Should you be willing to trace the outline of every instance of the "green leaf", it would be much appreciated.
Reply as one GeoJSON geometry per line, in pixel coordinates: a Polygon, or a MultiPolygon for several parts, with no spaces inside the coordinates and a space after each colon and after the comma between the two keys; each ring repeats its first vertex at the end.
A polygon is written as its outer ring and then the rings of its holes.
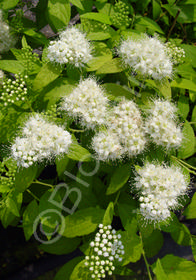
{"type": "Polygon", "coordinates": [[[191,244],[192,249],[192,253],[194,257],[195,262],[196,260],[196,236],[192,235],[191,244]]]}
{"type": "Polygon", "coordinates": [[[196,107],[195,105],[192,113],[191,122],[194,122],[194,127],[196,130],[196,107]]]}
{"type": "Polygon", "coordinates": [[[18,4],[19,0],[3,0],[0,4],[1,9],[5,10],[9,10],[13,8],[18,4]]]}
{"type": "Polygon", "coordinates": [[[83,18],[88,19],[94,20],[105,24],[111,25],[112,23],[110,17],[108,15],[101,13],[86,13],[80,16],[83,20],[83,18]]]}
{"type": "Polygon", "coordinates": [[[44,64],[40,71],[35,78],[34,82],[33,83],[33,90],[35,91],[39,91],[41,90],[56,79],[58,78],[62,71],[63,70],[61,66],[59,65],[55,65],[51,63],[44,64]]]}
{"type": "Polygon", "coordinates": [[[186,121],[184,124],[183,131],[182,129],[183,134],[183,138],[184,137],[182,141],[181,146],[178,151],[178,157],[183,159],[187,158],[191,156],[195,153],[195,138],[194,131],[190,124],[186,121]]]}
{"type": "Polygon", "coordinates": [[[83,5],[80,0],[69,0],[73,5],[81,9],[81,10],[85,10],[84,9],[83,5]]]}
{"type": "Polygon", "coordinates": [[[65,28],[68,24],[70,20],[71,14],[71,9],[69,0],[49,0],[48,3],[48,20],[50,25],[54,31],[58,31],[61,29],[65,28]]]}
{"type": "Polygon", "coordinates": [[[131,164],[126,164],[116,169],[114,173],[111,178],[109,186],[106,193],[108,195],[112,194],[116,192],[125,185],[125,184],[128,180],[130,176],[130,170],[131,172],[130,165],[131,164]]]}
{"type": "Polygon", "coordinates": [[[189,230],[184,224],[178,223],[178,224],[175,228],[175,230],[171,232],[171,235],[174,241],[178,244],[184,246],[190,246],[191,244],[191,235],[189,230]]]}
{"type": "Polygon", "coordinates": [[[14,215],[19,217],[20,216],[18,208],[16,203],[12,198],[8,197],[6,200],[6,205],[7,207],[14,215]]]}
{"type": "Polygon", "coordinates": [[[185,119],[187,118],[189,111],[189,98],[183,95],[182,94],[179,98],[178,103],[178,107],[180,111],[180,113],[183,117],[185,119]]]}
{"type": "Polygon", "coordinates": [[[48,44],[48,39],[41,33],[37,32],[32,29],[24,29],[23,32],[25,35],[30,37],[30,41],[35,41],[35,42],[40,44],[41,45],[48,44]]]}
{"type": "Polygon", "coordinates": [[[48,253],[58,255],[67,254],[72,252],[77,248],[81,241],[81,239],[79,238],[72,238],[60,237],[57,241],[51,244],[42,244],[40,245],[40,249],[43,250],[48,253]]]}
{"type": "Polygon", "coordinates": [[[33,233],[33,225],[36,218],[38,214],[38,205],[36,201],[37,200],[34,200],[30,202],[26,208],[23,214],[23,228],[26,241],[27,240],[29,240],[33,233]]]}
{"type": "MultiPolygon", "coordinates": [[[[0,215],[2,224],[5,228],[9,225],[15,220],[16,216],[10,208],[6,207],[0,209],[0,215]]],[[[14,191],[9,195],[11,199],[15,202],[18,211],[15,212],[18,212],[20,210],[23,198],[23,194],[16,191],[14,191]]]]}
{"type": "Polygon", "coordinates": [[[71,275],[70,280],[87,280],[91,279],[91,274],[89,270],[87,270],[87,267],[85,265],[86,260],[82,260],[81,262],[77,264],[73,271],[71,275]]]}
{"type": "Polygon", "coordinates": [[[137,221],[134,217],[129,225],[128,230],[121,232],[120,233],[122,237],[121,238],[122,243],[124,246],[125,253],[123,256],[122,266],[129,264],[131,262],[136,262],[141,258],[142,250],[142,244],[140,239],[138,235],[136,234],[137,230],[137,221]]]}
{"type": "Polygon", "coordinates": [[[105,64],[107,61],[111,61],[112,59],[112,55],[108,54],[106,55],[105,55],[97,57],[93,57],[93,59],[91,59],[91,60],[88,64],[88,66],[87,71],[90,72],[95,71],[105,64]]]}
{"type": "Polygon", "coordinates": [[[129,88],[126,88],[120,85],[113,83],[105,83],[107,84],[103,84],[103,86],[106,90],[108,94],[116,97],[123,96],[127,98],[128,99],[133,99],[133,94],[130,88],[130,91],[129,88]]]}
{"type": "Polygon", "coordinates": [[[116,267],[114,273],[116,275],[127,276],[131,276],[135,274],[132,270],[126,267],[116,267]]]}
{"type": "Polygon", "coordinates": [[[44,106],[45,102],[47,104],[47,108],[50,108],[51,105],[53,105],[63,97],[67,94],[70,94],[74,88],[73,81],[60,77],[59,77],[47,86],[44,89],[40,94],[38,91],[38,95],[37,102],[40,109],[46,109],[45,107],[40,107],[40,103],[43,106],[44,106]]]}
{"type": "Polygon", "coordinates": [[[14,60],[0,60],[0,69],[1,69],[8,72],[15,73],[13,74],[23,73],[24,69],[23,65],[18,61],[14,60]]]}
{"type": "Polygon", "coordinates": [[[158,230],[154,230],[150,235],[146,237],[147,236],[143,235],[142,238],[144,249],[146,256],[150,258],[154,256],[159,252],[163,245],[163,241],[164,241],[162,233],[158,230]],[[156,244],[156,246],[153,245],[156,244]]]}
{"type": "Polygon", "coordinates": [[[149,29],[157,32],[161,34],[164,34],[163,30],[160,27],[156,22],[149,18],[145,17],[141,17],[139,18],[135,21],[135,25],[136,31],[138,26],[143,26],[145,29],[149,29]]]}
{"type": "Polygon", "coordinates": [[[121,221],[124,228],[125,229],[127,230],[129,228],[129,224],[130,224],[133,218],[136,214],[137,205],[135,200],[131,199],[130,203],[129,204],[119,203],[118,206],[118,210],[121,221]]]}
{"type": "Polygon", "coordinates": [[[36,166],[32,166],[28,168],[24,168],[18,169],[20,170],[16,173],[15,180],[15,187],[18,192],[24,192],[31,184],[36,177],[38,169],[38,167],[36,166]]]}
{"type": "Polygon", "coordinates": [[[187,219],[196,219],[196,192],[193,196],[193,197],[190,204],[188,206],[183,213],[183,215],[185,215],[187,219]]]}
{"type": "Polygon", "coordinates": [[[70,277],[72,273],[74,268],[83,258],[84,257],[77,257],[68,262],[63,266],[60,269],[57,273],[54,278],[54,280],[70,280],[70,277]]]}
{"type": "Polygon", "coordinates": [[[103,225],[111,225],[113,219],[114,211],[114,203],[112,202],[110,202],[107,208],[103,218],[103,225]]]}
{"type": "Polygon", "coordinates": [[[179,79],[178,81],[174,80],[171,83],[171,87],[174,87],[186,89],[196,91],[196,83],[193,82],[193,81],[185,79],[179,79]]]}
{"type": "MultiPolygon", "coordinates": [[[[187,279],[188,280],[195,280],[196,278],[196,264],[192,262],[176,256],[171,255],[167,255],[160,260],[162,268],[162,269],[167,276],[166,280],[175,280],[173,279],[183,280],[187,279]]],[[[155,273],[156,275],[156,264],[153,264],[152,266],[155,273]]],[[[163,278],[158,278],[161,280],[163,278]]],[[[163,280],[165,280],[165,278],[164,277],[163,280]]]]}
{"type": "Polygon", "coordinates": [[[66,227],[63,236],[71,238],[78,236],[88,235],[89,234],[95,231],[98,225],[102,222],[105,211],[102,209],[90,207],[85,209],[79,210],[73,214],[66,217],[65,216],[65,221],[66,227]]]}
{"type": "Polygon", "coordinates": [[[76,143],[72,143],[69,148],[69,153],[68,151],[67,157],[73,160],[79,161],[83,161],[83,162],[87,161],[91,161],[92,158],[90,152],[75,142],[76,143]]]}
{"type": "Polygon", "coordinates": [[[123,69],[121,65],[121,60],[119,58],[115,58],[111,60],[102,65],[96,72],[97,75],[100,74],[114,73],[118,73],[123,71],[123,69]]]}
{"type": "Polygon", "coordinates": [[[41,221],[42,233],[51,238],[53,233],[57,231],[57,229],[58,229],[61,235],[61,231],[65,224],[64,223],[64,218],[61,213],[62,209],[62,202],[63,204],[62,198],[60,194],[60,190],[55,191],[55,188],[52,193],[50,190],[49,190],[44,193],[40,199],[39,208],[39,214],[36,221],[34,226],[39,224],[39,221],[41,221]],[[54,193],[54,196],[51,200],[51,198],[54,193]]]}
{"type": "Polygon", "coordinates": [[[168,278],[164,271],[159,258],[158,260],[157,258],[156,265],[154,268],[153,272],[155,273],[157,280],[168,280],[168,278]]]}
{"type": "Polygon", "coordinates": [[[153,8],[153,19],[156,20],[160,15],[161,11],[161,7],[157,0],[153,0],[152,2],[153,8]]]}
{"type": "Polygon", "coordinates": [[[69,162],[69,158],[65,155],[64,156],[59,158],[57,157],[55,160],[56,166],[56,170],[58,174],[59,177],[61,177],[64,173],[69,162]]]}
{"type": "Polygon", "coordinates": [[[196,47],[194,45],[182,44],[181,46],[185,51],[186,57],[188,57],[189,58],[191,63],[193,67],[196,67],[196,47]]]}

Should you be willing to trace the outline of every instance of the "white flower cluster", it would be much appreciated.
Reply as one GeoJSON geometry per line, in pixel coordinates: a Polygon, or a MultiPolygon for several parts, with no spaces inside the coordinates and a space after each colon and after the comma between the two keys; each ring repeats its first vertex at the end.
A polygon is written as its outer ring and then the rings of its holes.
{"type": "Polygon", "coordinates": [[[10,29],[8,24],[3,21],[3,17],[2,10],[0,10],[0,53],[3,53],[7,51],[12,47],[14,46],[15,42],[14,38],[13,37],[10,33],[10,29]]]}
{"type": "Polygon", "coordinates": [[[170,42],[168,42],[164,45],[166,46],[166,50],[168,55],[171,59],[174,65],[175,64],[183,63],[185,58],[185,51],[180,47],[178,47],[174,44],[170,42]]]}
{"type": "Polygon", "coordinates": [[[50,123],[46,121],[43,117],[38,114],[30,117],[27,122],[26,122],[22,131],[22,137],[17,137],[11,147],[11,156],[17,161],[18,165],[27,168],[35,163],[33,162],[41,161],[44,159],[50,159],[51,157],[59,155],[63,153],[67,153],[70,145],[72,141],[70,133],[55,124],[50,123]]]}
{"type": "Polygon", "coordinates": [[[81,125],[86,127],[89,129],[93,129],[97,125],[103,125],[106,121],[106,113],[107,109],[108,99],[105,94],[101,87],[97,84],[95,80],[89,77],[88,79],[81,81],[78,85],[69,96],[65,96],[62,104],[61,109],[67,111],[68,115],[76,119],[79,118],[81,125]]]}
{"type": "Polygon", "coordinates": [[[96,134],[95,135],[92,142],[92,147],[96,152],[99,160],[104,160],[102,161],[120,159],[123,155],[127,155],[130,157],[135,156],[143,151],[146,142],[144,133],[143,128],[143,123],[141,115],[139,110],[136,105],[133,101],[129,101],[124,99],[108,113],[107,131],[103,132],[102,131],[96,134]]]}
{"type": "Polygon", "coordinates": [[[144,218],[152,222],[157,223],[170,218],[171,217],[170,210],[174,210],[178,208],[179,204],[178,200],[180,196],[185,194],[188,186],[188,181],[186,177],[178,167],[174,166],[169,167],[157,164],[150,163],[146,163],[143,167],[136,171],[138,174],[135,179],[136,181],[135,186],[138,191],[140,191],[140,196],[139,201],[141,202],[140,207],[140,211],[144,218]]]}
{"type": "Polygon", "coordinates": [[[4,106],[7,106],[8,104],[12,104],[16,102],[21,100],[24,101],[27,94],[27,89],[25,83],[25,79],[29,78],[27,77],[29,76],[20,77],[17,73],[15,76],[15,80],[7,79],[2,83],[3,92],[1,93],[0,100],[4,102],[4,106]]]}
{"type": "Polygon", "coordinates": [[[71,27],[60,33],[59,38],[60,36],[59,40],[50,42],[50,44],[48,48],[48,55],[47,55],[50,61],[57,62],[61,64],[65,64],[68,63],[74,65],[76,66],[74,67],[82,67],[92,58],[91,51],[91,47],[89,42],[86,38],[85,34],[84,34],[75,27],[71,27]]]}
{"type": "Polygon", "coordinates": [[[137,73],[147,78],[152,78],[156,80],[160,80],[166,77],[172,77],[172,63],[166,51],[165,45],[159,41],[156,37],[152,38],[146,36],[142,38],[137,40],[128,39],[122,42],[118,50],[118,53],[125,65],[130,67],[137,73]]]}
{"type": "Polygon", "coordinates": [[[111,133],[108,131],[100,131],[93,137],[92,142],[92,147],[95,151],[99,160],[103,161],[120,159],[121,158],[123,153],[123,149],[119,141],[118,136],[117,134],[111,133]]]}
{"type": "Polygon", "coordinates": [[[180,146],[182,139],[182,133],[181,128],[177,125],[175,120],[176,118],[175,112],[177,111],[177,108],[172,104],[168,101],[160,100],[155,100],[153,105],[150,110],[149,109],[150,114],[146,121],[145,126],[145,130],[147,134],[149,134],[154,143],[161,146],[165,147],[166,149],[177,148],[180,146]]]}
{"type": "Polygon", "coordinates": [[[114,262],[117,261],[121,262],[122,260],[122,255],[124,255],[124,247],[121,240],[121,235],[116,233],[116,231],[109,225],[104,227],[101,223],[99,226],[99,232],[95,235],[95,240],[90,243],[91,248],[89,256],[84,257],[86,260],[85,265],[89,270],[91,274],[91,278],[98,280],[102,278],[106,278],[106,272],[108,275],[112,275],[114,270],[115,270],[114,262]]]}

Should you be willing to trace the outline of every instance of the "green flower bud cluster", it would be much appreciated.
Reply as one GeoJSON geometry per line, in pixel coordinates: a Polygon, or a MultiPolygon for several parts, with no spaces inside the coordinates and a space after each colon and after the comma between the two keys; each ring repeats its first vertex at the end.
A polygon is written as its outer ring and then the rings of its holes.
{"type": "Polygon", "coordinates": [[[24,101],[27,94],[27,89],[25,83],[25,79],[27,79],[29,77],[27,76],[22,77],[17,74],[15,76],[15,80],[10,79],[6,79],[2,84],[2,92],[0,97],[0,101],[2,101],[4,106],[8,106],[8,105],[16,103],[16,102],[21,100],[24,101]]]}
{"type": "Polygon", "coordinates": [[[45,112],[41,112],[41,115],[46,116],[49,121],[56,122],[58,114],[57,116],[57,105],[55,104],[53,105],[45,112]]]}
{"type": "Polygon", "coordinates": [[[33,49],[29,46],[26,46],[28,47],[22,48],[21,59],[22,59],[22,63],[24,67],[27,72],[31,72],[34,68],[34,63],[35,63],[39,62],[39,58],[37,53],[33,53],[32,50],[33,49]]]}
{"type": "Polygon", "coordinates": [[[10,191],[10,189],[14,186],[16,171],[17,173],[17,165],[15,161],[11,159],[5,159],[1,162],[0,163],[0,180],[1,190],[2,192],[6,192],[10,191]]]}
{"type": "Polygon", "coordinates": [[[128,27],[130,23],[129,12],[129,8],[124,2],[120,1],[119,1],[115,3],[114,8],[114,12],[115,12],[113,16],[112,17],[112,23],[115,27],[119,28],[124,27],[128,27]]]}
{"type": "Polygon", "coordinates": [[[185,51],[180,47],[178,47],[174,44],[170,42],[168,42],[164,45],[166,46],[166,50],[168,55],[171,59],[174,65],[175,64],[179,64],[184,62],[185,58],[185,51]]]}
{"type": "Polygon", "coordinates": [[[87,33],[94,32],[99,32],[103,31],[104,32],[108,31],[108,29],[109,29],[107,24],[101,23],[94,20],[83,19],[83,23],[82,24],[84,28],[84,29],[87,33]]]}

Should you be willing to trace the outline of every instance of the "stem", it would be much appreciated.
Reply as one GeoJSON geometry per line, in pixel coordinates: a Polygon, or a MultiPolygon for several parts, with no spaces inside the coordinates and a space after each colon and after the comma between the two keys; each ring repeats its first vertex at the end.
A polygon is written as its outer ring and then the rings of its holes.
{"type": "Polygon", "coordinates": [[[76,133],[83,132],[84,132],[84,130],[80,130],[69,128],[69,131],[74,132],[78,132],[76,133]]]}
{"type": "Polygon", "coordinates": [[[116,276],[114,275],[112,276],[113,280],[116,280],[116,276]]]}
{"type": "Polygon", "coordinates": [[[196,168],[194,168],[190,165],[185,163],[185,162],[181,160],[176,158],[175,156],[170,156],[172,157],[184,168],[188,171],[190,172],[188,173],[191,173],[195,175],[196,175],[196,172],[190,169],[189,168],[189,167],[195,170],[196,170],[196,168]]]}
{"type": "Polygon", "coordinates": [[[172,25],[169,31],[167,36],[166,41],[167,42],[171,34],[173,29],[174,29],[175,25],[176,25],[177,19],[181,11],[180,9],[179,9],[176,15],[172,25]]]}
{"type": "Polygon", "coordinates": [[[35,180],[34,183],[40,184],[43,185],[51,187],[49,188],[54,188],[54,186],[53,185],[42,182],[41,182],[37,180],[35,180]]]}
{"type": "Polygon", "coordinates": [[[118,192],[115,199],[114,203],[114,207],[117,203],[120,195],[120,191],[118,191],[118,192]]]}
{"type": "Polygon", "coordinates": [[[34,198],[38,201],[40,201],[40,199],[28,189],[25,190],[34,198]]]}
{"type": "Polygon", "coordinates": [[[152,278],[149,265],[146,257],[145,252],[143,248],[143,242],[141,232],[139,232],[140,237],[142,244],[142,252],[143,256],[146,266],[148,274],[150,280],[152,280],[152,278]]]}

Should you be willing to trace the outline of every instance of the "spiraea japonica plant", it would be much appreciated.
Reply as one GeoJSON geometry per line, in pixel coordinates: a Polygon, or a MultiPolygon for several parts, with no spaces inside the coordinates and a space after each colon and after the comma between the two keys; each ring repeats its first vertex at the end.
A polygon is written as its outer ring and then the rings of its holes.
{"type": "Polygon", "coordinates": [[[189,11],[196,9],[195,1],[157,1],[93,0],[61,1],[53,0],[32,2],[32,5],[23,1],[3,0],[0,4],[0,107],[1,147],[0,182],[0,219],[3,227],[16,226],[23,229],[26,240],[34,240],[41,250],[53,254],[68,254],[78,249],[82,252],[62,267],[55,276],[54,280],[125,279],[196,279],[195,249],[196,243],[195,234],[190,226],[190,220],[196,219],[194,176],[196,172],[195,152],[196,102],[195,19],[189,11]],[[161,251],[169,235],[177,244],[192,248],[191,261],[178,256],[172,251],[163,256],[161,251]]]}

